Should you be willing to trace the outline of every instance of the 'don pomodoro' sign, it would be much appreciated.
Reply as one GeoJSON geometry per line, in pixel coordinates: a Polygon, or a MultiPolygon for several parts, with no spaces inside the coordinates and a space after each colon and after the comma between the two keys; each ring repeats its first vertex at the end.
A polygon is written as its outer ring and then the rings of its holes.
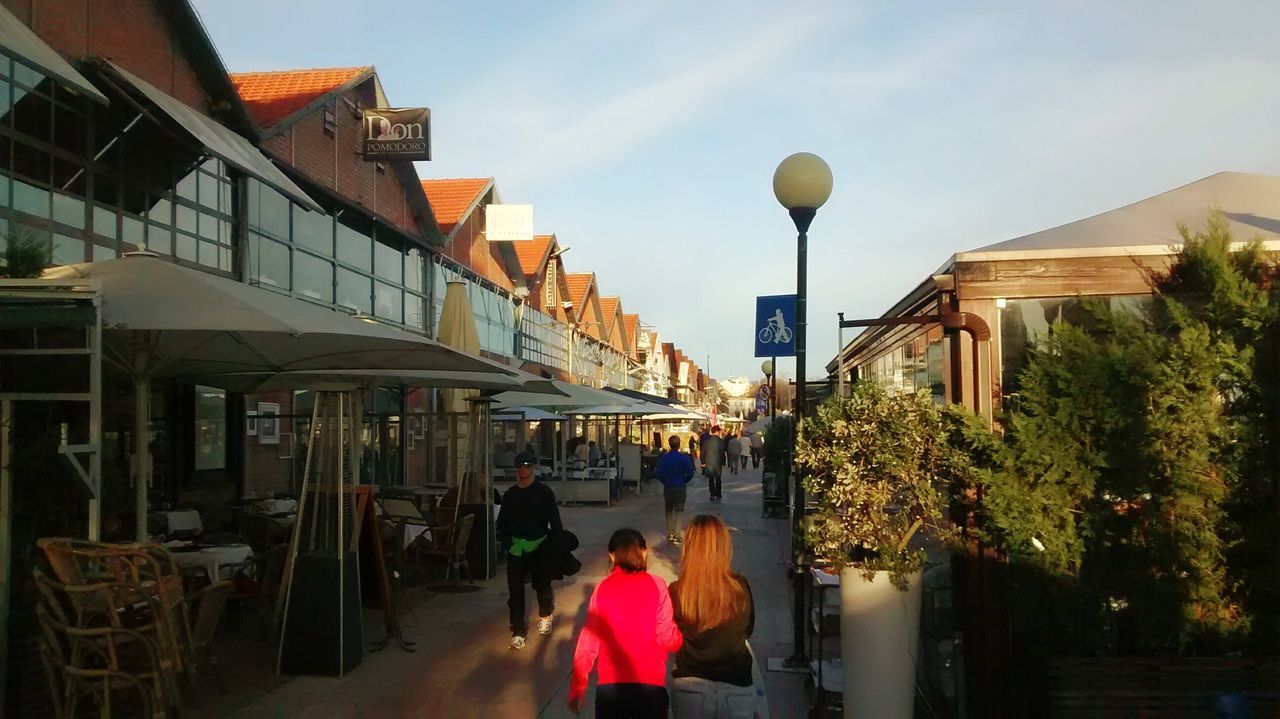
{"type": "Polygon", "coordinates": [[[366,160],[430,160],[430,108],[368,108],[363,110],[362,119],[364,136],[363,155],[366,160]]]}

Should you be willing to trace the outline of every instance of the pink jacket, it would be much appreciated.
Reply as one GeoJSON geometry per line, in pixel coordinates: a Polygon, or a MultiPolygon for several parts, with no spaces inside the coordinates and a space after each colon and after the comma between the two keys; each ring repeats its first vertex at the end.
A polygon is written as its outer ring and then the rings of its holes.
{"type": "Polygon", "coordinates": [[[584,696],[592,666],[597,664],[597,684],[638,683],[665,686],[667,656],[681,647],[683,639],[673,619],[672,605],[666,584],[662,579],[647,572],[628,573],[617,568],[596,587],[591,597],[586,620],[575,650],[570,690],[570,701],[584,696]]]}

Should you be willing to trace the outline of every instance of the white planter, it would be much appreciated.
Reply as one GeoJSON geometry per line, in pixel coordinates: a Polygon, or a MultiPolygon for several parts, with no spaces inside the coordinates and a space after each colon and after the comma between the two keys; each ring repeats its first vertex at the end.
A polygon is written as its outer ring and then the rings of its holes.
{"type": "Polygon", "coordinates": [[[912,719],[916,679],[916,659],[919,649],[919,627],[921,603],[921,573],[910,574],[908,591],[901,591],[891,583],[888,572],[877,572],[872,581],[867,581],[859,568],[848,567],[841,574],[841,644],[843,663],[844,719],[912,719]]]}

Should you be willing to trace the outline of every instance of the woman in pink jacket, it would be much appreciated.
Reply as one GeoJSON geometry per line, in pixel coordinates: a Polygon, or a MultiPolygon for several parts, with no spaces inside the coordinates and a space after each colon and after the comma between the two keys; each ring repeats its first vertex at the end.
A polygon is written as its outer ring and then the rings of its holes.
{"type": "Polygon", "coordinates": [[[608,549],[613,571],[596,588],[591,597],[586,620],[576,646],[568,707],[576,713],[583,709],[589,674],[594,664],[597,672],[596,717],[603,719],[665,719],[668,715],[669,698],[666,688],[667,656],[681,647],[682,637],[673,619],[672,606],[665,581],[647,572],[647,547],[643,536],[638,530],[618,529],[610,538],[608,549]]]}

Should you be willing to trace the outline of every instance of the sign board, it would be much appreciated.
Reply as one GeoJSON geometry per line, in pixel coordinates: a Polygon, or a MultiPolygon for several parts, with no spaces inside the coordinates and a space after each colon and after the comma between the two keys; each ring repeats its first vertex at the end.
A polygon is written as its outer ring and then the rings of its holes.
{"type": "Polygon", "coordinates": [[[544,284],[544,295],[543,308],[549,314],[554,314],[556,306],[557,290],[557,258],[551,258],[548,262],[544,284]]]}
{"type": "Polygon", "coordinates": [[[486,239],[491,242],[496,241],[520,241],[533,239],[533,205],[507,204],[488,204],[486,208],[486,239]]]}
{"type": "Polygon", "coordinates": [[[755,357],[786,357],[795,355],[796,303],[796,295],[757,296],[756,320],[754,326],[755,342],[755,357]]]}
{"type": "Polygon", "coordinates": [[[757,393],[755,400],[755,410],[758,416],[768,413],[769,407],[770,390],[768,385],[761,385],[757,393]]]}
{"type": "Polygon", "coordinates": [[[430,160],[430,110],[426,108],[373,108],[362,110],[363,142],[363,155],[366,160],[430,160]]]}

